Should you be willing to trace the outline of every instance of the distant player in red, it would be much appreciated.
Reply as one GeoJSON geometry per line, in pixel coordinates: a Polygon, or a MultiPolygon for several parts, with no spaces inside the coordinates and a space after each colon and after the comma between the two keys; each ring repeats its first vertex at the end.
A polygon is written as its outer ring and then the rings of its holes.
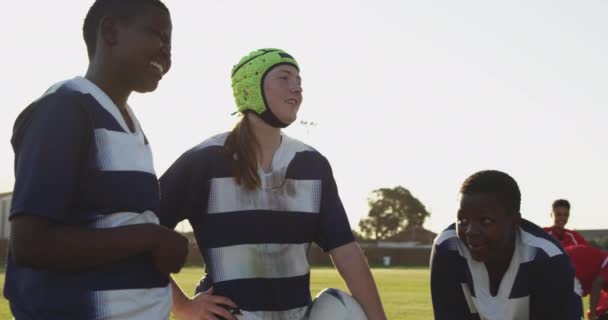
{"type": "Polygon", "coordinates": [[[564,199],[558,199],[553,202],[552,207],[552,216],[555,224],[551,227],[542,228],[548,233],[560,241],[563,248],[575,245],[588,245],[588,244],[584,237],[574,230],[569,230],[565,228],[570,214],[570,203],[564,199]]]}
{"type": "Polygon", "coordinates": [[[567,246],[565,249],[572,261],[574,265],[577,279],[582,287],[582,296],[590,295],[589,302],[589,310],[596,310],[595,314],[589,311],[588,316],[590,320],[608,320],[608,253],[588,245],[567,246]]]}

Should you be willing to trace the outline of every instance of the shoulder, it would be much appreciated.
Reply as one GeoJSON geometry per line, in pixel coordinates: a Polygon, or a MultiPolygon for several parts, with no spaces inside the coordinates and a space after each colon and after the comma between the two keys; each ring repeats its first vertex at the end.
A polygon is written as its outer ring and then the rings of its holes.
{"type": "Polygon", "coordinates": [[[436,276],[439,272],[444,277],[449,274],[450,280],[460,282],[466,280],[462,277],[468,272],[467,261],[472,259],[468,251],[458,237],[455,224],[452,224],[440,233],[435,239],[432,246],[430,266],[431,266],[431,273],[436,276]]]}
{"type": "Polygon", "coordinates": [[[439,234],[437,236],[434,240],[433,245],[433,249],[437,255],[437,253],[451,251],[458,251],[459,249],[460,241],[457,235],[456,226],[454,222],[439,234]]]}
{"type": "Polygon", "coordinates": [[[54,118],[57,117],[68,116],[72,114],[85,114],[85,109],[81,107],[84,102],[85,104],[87,98],[85,94],[65,88],[59,88],[61,89],[45,94],[33,102],[26,108],[22,112],[18,118],[22,120],[27,120],[35,114],[43,114],[47,117],[50,116],[54,118]]]}
{"type": "Polygon", "coordinates": [[[313,151],[318,153],[313,147],[297,139],[284,134],[282,134],[282,143],[284,143],[287,147],[295,152],[309,151],[313,151]]]}
{"type": "Polygon", "coordinates": [[[287,162],[293,161],[298,159],[303,158],[309,161],[324,162],[328,162],[326,158],[320,153],[315,149],[309,145],[297,139],[288,136],[284,134],[282,136],[282,146],[281,157],[287,162]]]}
{"type": "Polygon", "coordinates": [[[217,134],[205,140],[188,151],[186,152],[192,153],[201,152],[209,148],[219,147],[223,147],[227,138],[230,133],[231,132],[222,132],[224,133],[217,134]]]}
{"type": "Polygon", "coordinates": [[[572,233],[572,235],[579,239],[584,239],[582,240],[586,239],[578,232],[574,230],[566,230],[571,233],[572,233]]]}
{"type": "Polygon", "coordinates": [[[323,177],[329,178],[331,175],[331,168],[327,159],[314,148],[296,139],[283,134],[280,151],[275,154],[275,162],[278,166],[287,168],[287,176],[291,178],[302,179],[323,179],[323,177]]]}
{"type": "Polygon", "coordinates": [[[26,107],[19,115],[15,121],[12,134],[16,137],[23,135],[26,129],[32,125],[43,130],[51,128],[60,128],[67,131],[70,128],[79,129],[83,129],[89,116],[82,104],[86,101],[87,97],[83,94],[79,92],[71,90],[64,86],[57,86],[53,91],[49,91],[26,107]]]}
{"type": "Polygon", "coordinates": [[[541,228],[530,222],[522,219],[520,227],[520,241],[518,244],[523,255],[522,260],[530,264],[540,274],[545,273],[549,274],[558,273],[573,273],[572,262],[560,244],[556,239],[544,232],[541,228]]]}
{"type": "Polygon", "coordinates": [[[536,249],[549,257],[552,257],[565,254],[559,242],[537,225],[527,220],[523,219],[522,218],[520,226],[521,242],[525,245],[536,249]]]}
{"type": "Polygon", "coordinates": [[[219,162],[227,165],[225,160],[224,143],[229,132],[225,132],[211,137],[183,153],[172,165],[168,172],[197,172],[207,168],[210,164],[219,162]]]}
{"type": "Polygon", "coordinates": [[[185,152],[185,153],[181,156],[189,161],[198,161],[219,156],[219,155],[223,156],[224,144],[230,132],[225,132],[213,136],[207,139],[185,152]]]}

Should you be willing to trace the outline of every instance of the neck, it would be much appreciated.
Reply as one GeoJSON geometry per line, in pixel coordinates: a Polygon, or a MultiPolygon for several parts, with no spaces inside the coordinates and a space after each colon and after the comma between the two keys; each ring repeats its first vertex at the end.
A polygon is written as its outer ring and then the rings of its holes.
{"type": "Polygon", "coordinates": [[[490,261],[485,262],[486,267],[490,273],[498,274],[502,276],[509,266],[512,259],[515,247],[515,237],[513,237],[512,241],[509,241],[509,245],[503,250],[500,250],[501,255],[496,257],[490,261]]]}
{"type": "Polygon", "coordinates": [[[104,65],[102,62],[95,61],[91,61],[85,76],[89,80],[99,87],[113,102],[122,111],[126,110],[127,101],[132,91],[128,89],[125,89],[123,83],[114,71],[112,67],[104,65]]]}
{"type": "Polygon", "coordinates": [[[281,142],[281,129],[273,127],[269,125],[256,115],[252,113],[248,113],[244,116],[247,116],[250,122],[255,136],[259,144],[260,148],[260,153],[262,163],[266,162],[265,160],[271,159],[278,148],[281,142]]]}

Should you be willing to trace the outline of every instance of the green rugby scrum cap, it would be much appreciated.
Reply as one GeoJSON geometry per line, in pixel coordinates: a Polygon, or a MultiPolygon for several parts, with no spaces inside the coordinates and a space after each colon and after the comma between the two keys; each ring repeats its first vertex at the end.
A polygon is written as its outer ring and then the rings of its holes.
{"type": "Polygon", "coordinates": [[[237,107],[238,112],[253,111],[268,124],[277,128],[283,128],[288,125],[279,120],[268,107],[263,90],[263,81],[268,72],[273,68],[279,65],[288,64],[293,66],[299,70],[298,64],[294,58],[283,50],[270,48],[255,50],[244,57],[233,67],[231,76],[233,92],[237,107]]]}

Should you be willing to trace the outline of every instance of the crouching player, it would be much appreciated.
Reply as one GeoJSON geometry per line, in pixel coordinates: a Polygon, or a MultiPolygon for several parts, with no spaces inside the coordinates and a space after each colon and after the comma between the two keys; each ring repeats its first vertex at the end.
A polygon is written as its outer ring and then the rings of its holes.
{"type": "Polygon", "coordinates": [[[481,171],[470,176],[461,187],[460,207],[457,214],[457,222],[451,225],[435,239],[431,260],[431,291],[435,320],[462,320],[466,319],[519,320],[582,320],[582,304],[580,296],[575,292],[574,270],[567,256],[556,241],[539,227],[520,217],[520,190],[515,180],[505,173],[498,171],[481,171]]]}

